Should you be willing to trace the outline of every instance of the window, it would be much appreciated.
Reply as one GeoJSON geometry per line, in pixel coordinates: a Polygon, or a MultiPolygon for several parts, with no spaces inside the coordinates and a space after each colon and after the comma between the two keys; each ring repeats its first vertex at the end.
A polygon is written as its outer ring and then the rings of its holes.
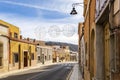
{"type": "Polygon", "coordinates": [[[12,32],[10,32],[10,37],[12,37],[12,32]]]}
{"type": "Polygon", "coordinates": [[[35,49],[36,53],[37,51],[37,46],[35,49]]]}
{"type": "Polygon", "coordinates": [[[40,56],[38,56],[38,62],[40,62],[40,56]]]}
{"type": "Polygon", "coordinates": [[[14,38],[18,38],[18,34],[16,33],[14,33],[14,38]]]}
{"type": "Polygon", "coordinates": [[[2,66],[2,57],[0,57],[0,66],[2,66]]]}
{"type": "Polygon", "coordinates": [[[45,60],[47,60],[47,57],[45,55],[45,60]]]}
{"type": "Polygon", "coordinates": [[[51,56],[49,54],[49,60],[51,60],[51,56]]]}
{"type": "Polygon", "coordinates": [[[31,58],[33,61],[34,59],[34,53],[32,53],[31,58]]]}
{"type": "Polygon", "coordinates": [[[2,63],[3,59],[2,61],[3,55],[3,44],[0,43],[0,66],[4,65],[2,63]]]}
{"type": "Polygon", "coordinates": [[[17,63],[18,61],[18,54],[16,52],[14,55],[14,62],[17,63]]]}

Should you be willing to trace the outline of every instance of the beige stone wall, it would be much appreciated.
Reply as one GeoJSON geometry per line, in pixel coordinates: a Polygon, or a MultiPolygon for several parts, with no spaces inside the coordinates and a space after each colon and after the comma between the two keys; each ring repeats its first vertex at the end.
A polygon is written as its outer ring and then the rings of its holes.
{"type": "MultiPolygon", "coordinates": [[[[86,56],[85,64],[87,65],[83,66],[88,69],[85,69],[84,74],[85,72],[84,77],[85,79],[85,77],[89,79],[90,79],[89,72],[86,70],[89,69],[89,33],[90,35],[89,28],[89,14],[88,14],[84,16],[86,16],[86,18],[84,24],[84,33],[85,47],[85,58],[86,56]]],[[[87,80],[86,78],[85,80],[87,80]]]]}
{"type": "Polygon", "coordinates": [[[90,77],[90,73],[87,67],[84,67],[84,80],[91,80],[90,77]]]}
{"type": "MultiPolygon", "coordinates": [[[[83,1],[85,2],[84,5],[85,5],[84,8],[85,6],[84,11],[85,9],[84,14],[85,18],[84,27],[84,33],[85,47],[85,60],[86,58],[85,63],[85,72],[84,77],[89,76],[87,77],[89,78],[84,80],[93,79],[91,78],[95,77],[96,70],[95,66],[96,64],[95,59],[96,61],[95,56],[96,58],[95,53],[96,52],[91,52],[91,47],[95,48],[95,46],[92,46],[96,44],[91,43],[91,37],[92,31],[93,29],[95,33],[95,31],[94,27],[96,27],[92,24],[95,24],[95,4],[96,0],[88,0],[86,3],[86,0],[83,1]],[[90,57],[91,55],[92,57],[90,57]],[[93,56],[92,55],[93,53],[93,56]],[[94,72],[91,72],[92,71],[94,72]]],[[[95,37],[94,38],[95,40],[95,37]]]]}
{"type": "Polygon", "coordinates": [[[51,61],[52,61],[52,57],[55,57],[51,55],[53,54],[53,52],[52,47],[48,46],[37,46],[37,57],[41,57],[40,58],[39,62],[37,59],[38,64],[39,63],[43,63],[44,62],[45,63],[51,61]]]}
{"type": "MultiPolygon", "coordinates": [[[[116,60],[116,58],[113,57],[116,55],[120,55],[118,50],[120,50],[119,47],[115,47],[119,42],[114,41],[117,39],[119,39],[119,36],[115,34],[120,30],[116,27],[120,27],[120,1],[118,0],[114,0],[114,3],[112,2],[110,14],[108,9],[110,8],[110,5],[107,5],[110,3],[109,0],[84,0],[84,15],[85,19],[84,26],[84,30],[85,48],[85,55],[86,61],[85,59],[84,76],[85,80],[94,79],[92,78],[99,80],[110,80],[111,77],[111,80],[119,80],[120,76],[119,78],[120,73],[118,68],[117,71],[113,72],[111,71],[114,70],[115,69],[109,69],[114,66],[115,68],[115,63],[112,61],[116,60]],[[113,29],[114,33],[110,28],[113,27],[111,28],[116,28],[115,30],[113,29]],[[94,2],[98,1],[97,2],[97,3],[94,2]],[[107,23],[109,22],[110,24],[107,23]],[[109,21],[110,19],[110,23],[109,21]],[[112,66],[111,65],[112,62],[112,66]]],[[[119,63],[120,64],[118,60],[118,56],[117,56],[117,67],[119,63]]]]}

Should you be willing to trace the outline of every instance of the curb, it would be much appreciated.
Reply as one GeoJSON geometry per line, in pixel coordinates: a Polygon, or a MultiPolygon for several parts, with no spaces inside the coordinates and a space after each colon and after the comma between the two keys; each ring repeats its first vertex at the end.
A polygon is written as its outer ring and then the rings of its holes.
{"type": "Polygon", "coordinates": [[[68,75],[67,76],[66,80],[69,80],[72,74],[74,66],[73,68],[72,66],[72,69],[68,75]]]}

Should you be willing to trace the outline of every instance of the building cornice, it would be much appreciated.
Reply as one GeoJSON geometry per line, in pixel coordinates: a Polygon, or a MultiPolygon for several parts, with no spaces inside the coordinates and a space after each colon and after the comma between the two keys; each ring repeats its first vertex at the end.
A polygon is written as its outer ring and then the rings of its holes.
{"type": "Polygon", "coordinates": [[[2,20],[0,20],[0,25],[1,25],[5,26],[9,28],[11,26],[13,26],[19,29],[17,26],[13,25],[2,20]]]}
{"type": "Polygon", "coordinates": [[[10,28],[4,24],[0,23],[0,26],[8,28],[10,28]]]}
{"type": "Polygon", "coordinates": [[[36,45],[36,43],[35,42],[31,42],[26,40],[20,39],[9,37],[10,40],[14,41],[21,42],[29,44],[36,45]]]}

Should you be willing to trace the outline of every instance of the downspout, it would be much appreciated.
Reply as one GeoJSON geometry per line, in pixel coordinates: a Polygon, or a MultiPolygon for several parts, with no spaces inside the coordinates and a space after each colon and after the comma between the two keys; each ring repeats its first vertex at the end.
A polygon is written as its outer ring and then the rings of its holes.
{"type": "Polygon", "coordinates": [[[8,71],[10,71],[10,67],[11,61],[11,50],[10,41],[10,37],[9,40],[9,55],[8,53],[9,57],[8,61],[9,59],[8,64],[8,71]]]}
{"type": "MultiPolygon", "coordinates": [[[[8,34],[8,36],[4,36],[8,38],[8,46],[10,47],[8,49],[9,49],[9,53],[8,53],[8,71],[10,71],[10,67],[12,67],[10,65],[11,64],[11,46],[10,46],[10,41],[12,40],[10,39],[10,33],[8,34]]],[[[10,32],[10,31],[9,31],[10,32]]]]}
{"type": "MultiPolygon", "coordinates": [[[[114,49],[116,49],[116,33],[114,34],[114,32],[113,29],[114,27],[113,27],[113,11],[112,10],[113,10],[112,4],[114,3],[114,0],[110,0],[110,3],[109,3],[109,30],[110,30],[110,41],[111,41],[113,35],[114,36],[114,45],[112,45],[111,43],[109,44],[114,47],[114,49]]],[[[109,77],[110,77],[110,80],[112,80],[112,69],[114,64],[113,64],[113,61],[116,58],[116,50],[115,50],[115,55],[114,55],[114,58],[112,58],[112,55],[113,55],[113,51],[110,51],[111,53],[110,53],[110,63],[109,63],[109,66],[110,66],[110,71],[109,72],[110,73],[110,76],[109,77]]],[[[116,65],[116,62],[115,62],[115,65],[116,65]]],[[[117,61],[115,60],[115,61],[117,61]]],[[[111,49],[112,50],[112,49],[111,49]]]]}
{"type": "MultiPolygon", "coordinates": [[[[90,10],[91,0],[89,2],[89,6],[88,4],[89,8],[88,10],[89,12],[89,27],[88,25],[89,29],[89,72],[90,70],[90,66],[91,68],[90,63],[91,59],[90,58],[90,54],[91,56],[90,51],[90,10]]],[[[91,71],[90,73],[90,79],[91,77],[91,71]]]]}

